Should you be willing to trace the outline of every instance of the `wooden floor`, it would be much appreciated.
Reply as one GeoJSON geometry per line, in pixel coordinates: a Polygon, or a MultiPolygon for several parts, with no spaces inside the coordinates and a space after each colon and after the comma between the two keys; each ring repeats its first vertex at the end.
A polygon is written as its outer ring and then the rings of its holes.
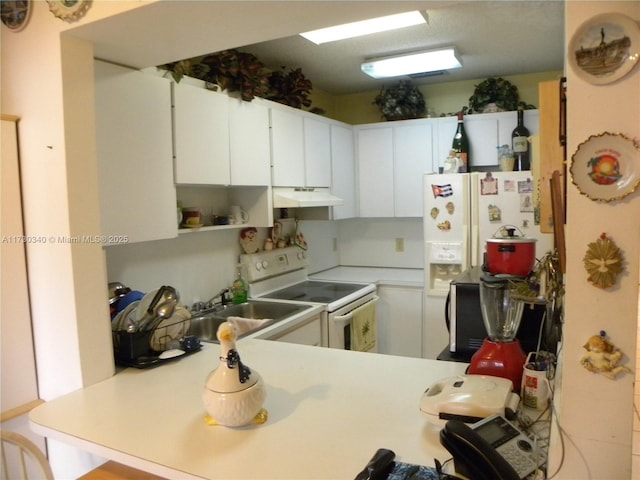
{"type": "Polygon", "coordinates": [[[109,461],[104,464],[79,478],[78,480],[167,480],[164,478],[139,470],[111,461],[109,461]]]}

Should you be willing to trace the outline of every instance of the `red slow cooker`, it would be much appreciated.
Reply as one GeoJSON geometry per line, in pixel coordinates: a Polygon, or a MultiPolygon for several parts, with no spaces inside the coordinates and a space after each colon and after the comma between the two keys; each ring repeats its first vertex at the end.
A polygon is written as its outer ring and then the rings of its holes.
{"type": "Polygon", "coordinates": [[[486,241],[486,268],[489,273],[494,274],[503,274],[519,276],[527,276],[532,270],[535,264],[536,259],[535,252],[535,245],[536,239],[526,238],[520,231],[520,235],[515,235],[516,228],[511,226],[504,226],[494,236],[486,241]]]}

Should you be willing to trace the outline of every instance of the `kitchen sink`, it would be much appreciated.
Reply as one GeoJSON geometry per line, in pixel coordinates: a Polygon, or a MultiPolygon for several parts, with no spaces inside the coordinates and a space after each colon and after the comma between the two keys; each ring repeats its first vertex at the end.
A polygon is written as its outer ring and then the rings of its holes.
{"type": "Polygon", "coordinates": [[[269,302],[255,302],[251,300],[245,303],[229,305],[193,313],[190,322],[190,334],[196,336],[205,342],[218,343],[216,335],[219,325],[224,322],[230,317],[235,316],[248,319],[261,320],[265,319],[272,320],[261,324],[250,330],[246,331],[239,335],[239,339],[268,326],[288,318],[309,308],[308,306],[292,304],[269,302]]]}

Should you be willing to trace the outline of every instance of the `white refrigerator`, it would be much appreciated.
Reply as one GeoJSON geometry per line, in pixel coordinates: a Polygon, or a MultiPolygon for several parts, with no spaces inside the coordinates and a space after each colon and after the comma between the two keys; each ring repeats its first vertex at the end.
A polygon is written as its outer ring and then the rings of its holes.
{"type": "Polygon", "coordinates": [[[425,285],[425,326],[423,336],[423,350],[427,358],[435,358],[448,346],[449,338],[445,322],[445,304],[450,282],[464,270],[484,264],[486,239],[493,236],[504,226],[516,227],[516,234],[536,239],[536,257],[540,258],[553,248],[553,234],[541,234],[536,218],[535,191],[537,187],[530,171],[517,172],[477,172],[461,174],[425,174],[423,178],[424,202],[423,232],[425,247],[424,259],[425,285]]]}

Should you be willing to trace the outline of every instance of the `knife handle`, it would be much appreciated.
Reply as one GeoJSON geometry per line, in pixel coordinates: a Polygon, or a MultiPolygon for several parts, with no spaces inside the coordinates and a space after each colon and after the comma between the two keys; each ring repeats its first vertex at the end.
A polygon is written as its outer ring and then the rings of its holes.
{"type": "Polygon", "coordinates": [[[355,480],[385,480],[394,465],[395,453],[389,449],[379,448],[366,466],[355,478],[355,480]]]}

